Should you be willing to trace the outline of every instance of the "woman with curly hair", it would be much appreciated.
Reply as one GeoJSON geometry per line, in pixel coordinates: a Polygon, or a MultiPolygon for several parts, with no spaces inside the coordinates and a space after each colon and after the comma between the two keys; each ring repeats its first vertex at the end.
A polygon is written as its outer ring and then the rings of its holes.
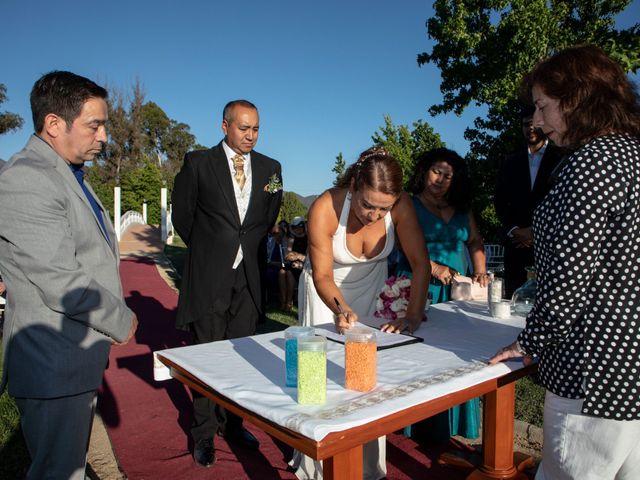
{"type": "MultiPolygon", "coordinates": [[[[430,253],[431,280],[428,288],[433,304],[450,301],[452,280],[458,275],[467,273],[467,249],[472,262],[472,279],[485,288],[488,282],[485,266],[484,246],[470,207],[470,187],[465,162],[456,152],[445,148],[437,148],[422,154],[418,159],[408,186],[421,228],[422,239],[430,253]]],[[[470,438],[478,438],[480,424],[479,399],[475,398],[405,429],[405,434],[427,443],[445,443],[455,434],[470,438]]],[[[398,275],[413,276],[413,270],[403,250],[398,266],[398,275]]]]}

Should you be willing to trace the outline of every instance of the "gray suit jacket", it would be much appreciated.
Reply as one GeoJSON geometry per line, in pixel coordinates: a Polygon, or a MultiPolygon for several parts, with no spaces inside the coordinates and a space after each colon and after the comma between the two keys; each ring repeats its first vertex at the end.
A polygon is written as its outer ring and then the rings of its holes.
{"type": "Polygon", "coordinates": [[[22,151],[13,156],[0,174],[0,269],[7,287],[7,304],[3,339],[4,365],[0,393],[9,381],[9,392],[13,397],[47,398],[71,395],[97,389],[101,382],[112,339],[123,341],[129,332],[133,315],[123,300],[118,268],[117,240],[110,221],[105,218],[108,240],[80,186],[67,164],[49,145],[37,136],[33,136],[22,151]]]}

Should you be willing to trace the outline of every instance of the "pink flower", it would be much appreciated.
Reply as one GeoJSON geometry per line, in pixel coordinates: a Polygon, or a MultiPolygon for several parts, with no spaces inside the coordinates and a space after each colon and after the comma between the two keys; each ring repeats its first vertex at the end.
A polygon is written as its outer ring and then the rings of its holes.
{"type": "Polygon", "coordinates": [[[410,296],[410,288],[411,280],[405,276],[398,277],[392,276],[385,280],[385,283],[376,301],[376,311],[374,315],[379,318],[384,318],[389,320],[393,320],[405,316],[410,296]]]}

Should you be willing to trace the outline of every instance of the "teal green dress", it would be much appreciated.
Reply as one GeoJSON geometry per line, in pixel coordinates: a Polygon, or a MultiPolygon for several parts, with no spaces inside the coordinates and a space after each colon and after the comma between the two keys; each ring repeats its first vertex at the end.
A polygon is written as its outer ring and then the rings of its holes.
{"type": "MultiPolygon", "coordinates": [[[[469,214],[456,212],[450,221],[446,223],[427,209],[417,197],[413,197],[413,201],[421,228],[424,233],[425,241],[431,260],[441,264],[446,265],[463,274],[467,272],[466,242],[470,237],[469,214]]],[[[445,442],[450,436],[457,435],[472,439],[479,437],[480,415],[479,398],[475,398],[463,404],[459,405],[412,426],[410,435],[420,440],[436,443],[445,442]]],[[[433,277],[428,288],[433,304],[450,301],[450,285],[444,285],[433,277]]],[[[411,270],[407,259],[401,254],[399,262],[397,275],[404,275],[411,276],[411,270]]]]}

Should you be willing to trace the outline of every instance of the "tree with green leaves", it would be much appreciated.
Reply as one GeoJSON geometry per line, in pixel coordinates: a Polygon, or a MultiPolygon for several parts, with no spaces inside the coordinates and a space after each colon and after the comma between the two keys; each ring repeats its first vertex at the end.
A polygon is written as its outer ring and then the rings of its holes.
{"type": "MultiPolygon", "coordinates": [[[[24,121],[20,116],[14,113],[4,111],[0,113],[0,135],[3,134],[20,129],[23,125],[24,121]]],[[[0,106],[8,100],[6,93],[6,87],[4,84],[0,84],[0,106]]]]}
{"type": "Polygon", "coordinates": [[[522,77],[534,64],[558,50],[575,44],[588,43],[597,45],[619,62],[626,71],[636,71],[640,66],[640,25],[636,24],[628,29],[616,30],[614,17],[629,5],[630,0],[570,0],[559,2],[549,2],[545,0],[507,0],[478,2],[474,0],[436,0],[434,4],[435,15],[427,20],[428,36],[436,42],[432,50],[418,55],[418,64],[432,63],[440,69],[443,101],[429,108],[431,115],[453,112],[459,115],[471,104],[488,106],[486,118],[475,118],[474,128],[468,128],[464,135],[471,143],[472,156],[479,159],[493,158],[512,150],[520,140],[518,109],[519,88],[522,77]]]}
{"type": "Polygon", "coordinates": [[[120,175],[123,164],[129,157],[129,147],[130,127],[125,99],[123,92],[120,89],[110,88],[110,93],[107,103],[109,121],[107,130],[108,134],[107,144],[104,153],[96,160],[96,171],[101,171],[105,181],[116,180],[120,175]]]}
{"type": "Polygon", "coordinates": [[[149,158],[153,158],[161,168],[164,178],[172,182],[181,165],[184,155],[196,146],[195,136],[191,133],[189,125],[169,118],[162,108],[150,100],[142,106],[142,121],[144,136],[145,153],[149,158]]]}
{"type": "Polygon", "coordinates": [[[487,107],[486,116],[475,118],[473,126],[465,130],[465,138],[470,141],[470,151],[467,156],[474,192],[474,207],[478,213],[480,228],[486,239],[493,236],[497,225],[492,199],[498,162],[521,143],[519,111],[520,85],[523,76],[540,60],[559,50],[575,44],[588,43],[597,45],[620,63],[625,70],[635,72],[640,68],[640,25],[636,24],[628,29],[616,30],[614,17],[629,5],[630,0],[570,0],[559,2],[549,2],[545,0],[494,0],[482,2],[471,0],[436,0],[434,4],[435,15],[427,20],[428,35],[435,43],[432,50],[418,55],[418,65],[432,63],[440,69],[442,102],[431,106],[428,111],[433,115],[453,112],[459,116],[470,104],[487,107]]]}
{"type": "Polygon", "coordinates": [[[161,168],[151,159],[145,158],[141,167],[127,173],[121,180],[121,191],[122,213],[131,210],[141,212],[143,202],[146,200],[148,208],[147,213],[148,224],[159,224],[161,219],[160,198],[161,189],[163,186],[161,168]]]}
{"type": "Polygon", "coordinates": [[[131,89],[130,95],[118,87],[108,87],[109,95],[107,102],[109,120],[107,127],[108,139],[104,153],[98,158],[96,163],[106,181],[114,181],[124,175],[127,171],[141,166],[143,161],[143,136],[141,111],[145,95],[141,83],[137,80],[131,89]]]}
{"type": "Polygon", "coordinates": [[[118,182],[122,188],[122,211],[133,210],[140,211],[143,200],[147,200],[150,223],[158,223],[160,218],[160,190],[164,179],[170,195],[174,179],[185,153],[196,147],[205,148],[196,144],[195,136],[190,133],[190,128],[187,124],[170,119],[159,105],[151,101],[145,102],[145,94],[140,82],[136,81],[128,94],[116,87],[110,87],[107,102],[109,116],[107,145],[105,151],[87,171],[92,185],[99,198],[108,209],[112,211],[113,199],[113,188],[118,182]]]}
{"type": "Polygon", "coordinates": [[[144,151],[147,156],[154,159],[160,167],[162,159],[161,155],[163,150],[162,144],[162,140],[168,131],[171,121],[162,108],[152,101],[148,101],[141,107],[142,125],[144,151]]]}
{"type": "Polygon", "coordinates": [[[196,144],[196,138],[190,131],[190,126],[186,123],[170,120],[170,125],[165,135],[162,140],[162,150],[165,156],[165,160],[162,164],[162,168],[164,176],[168,181],[172,182],[180,168],[185,154],[194,149],[201,149],[202,147],[196,144]]]}
{"type": "Polygon", "coordinates": [[[307,211],[307,207],[302,203],[294,192],[284,192],[281,206],[278,221],[284,220],[290,223],[295,216],[299,216],[306,217],[307,211]]]}
{"type": "Polygon", "coordinates": [[[375,132],[372,138],[374,145],[384,147],[393,156],[398,160],[403,170],[403,182],[406,184],[409,179],[415,163],[416,158],[421,154],[432,149],[445,146],[440,137],[429,124],[420,120],[413,123],[413,131],[406,125],[394,125],[390,115],[384,115],[384,120],[385,124],[381,127],[379,132],[375,132]]]}
{"type": "Polygon", "coordinates": [[[340,153],[336,156],[336,160],[332,169],[332,170],[336,175],[332,185],[336,186],[344,174],[345,170],[346,170],[345,163],[342,152],[338,152],[340,153]]]}

